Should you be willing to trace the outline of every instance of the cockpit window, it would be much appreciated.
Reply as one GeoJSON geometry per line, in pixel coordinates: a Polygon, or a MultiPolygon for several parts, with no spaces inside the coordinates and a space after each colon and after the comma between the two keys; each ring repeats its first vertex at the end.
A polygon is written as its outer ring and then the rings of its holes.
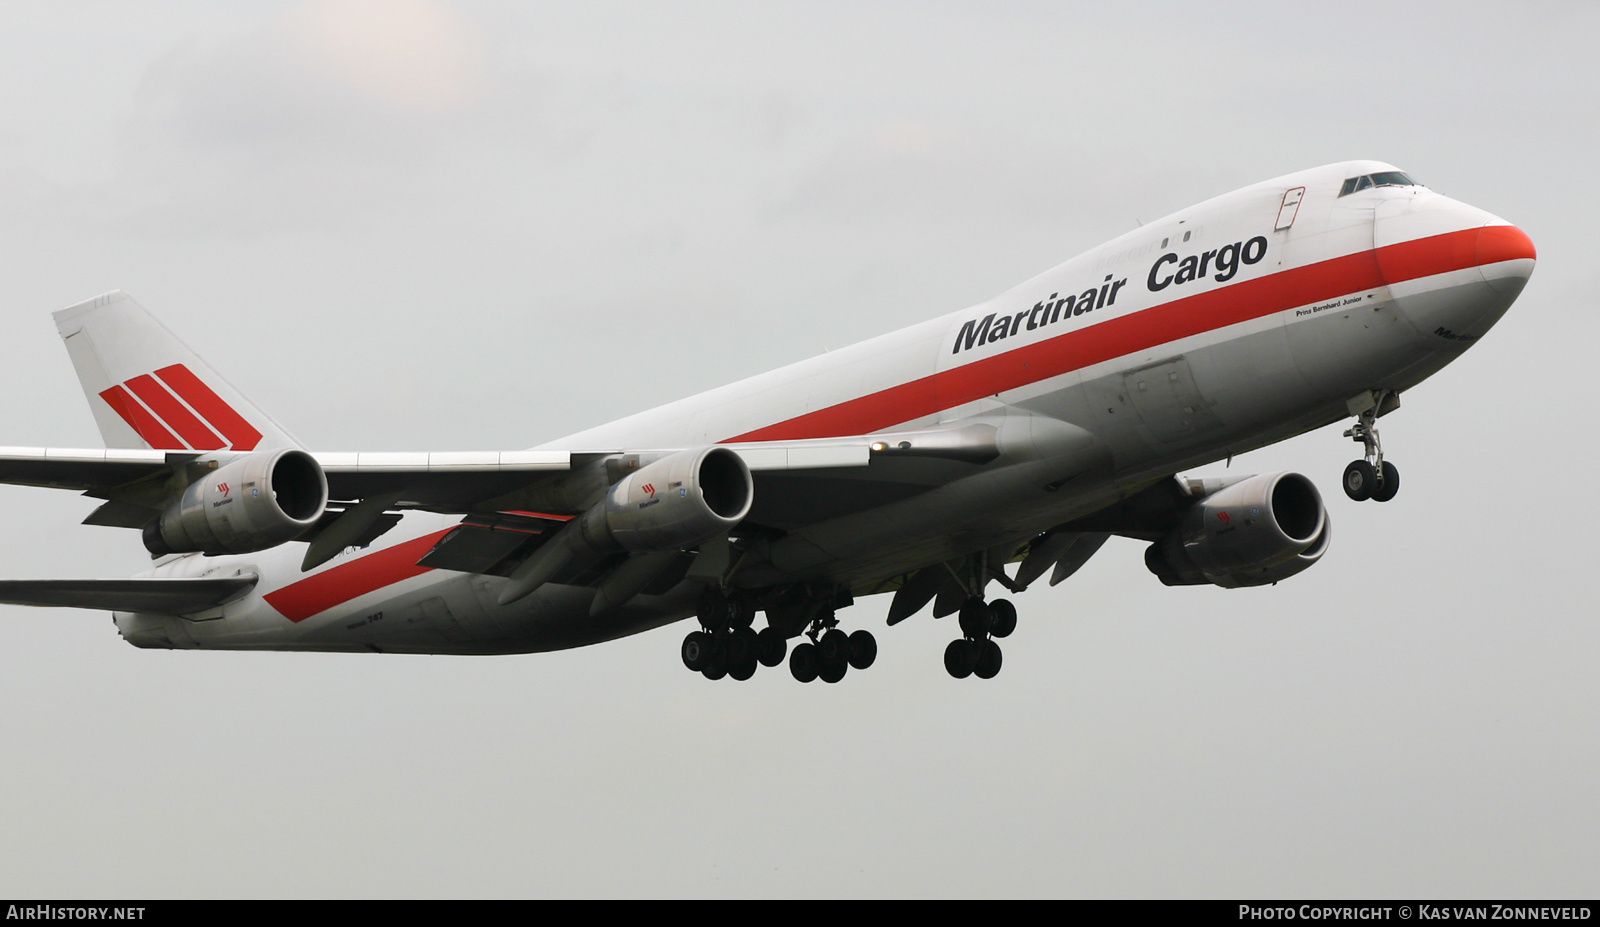
{"type": "Polygon", "coordinates": [[[1385,171],[1346,179],[1338,196],[1344,196],[1376,186],[1413,186],[1417,185],[1408,175],[1400,171],[1385,171]]]}

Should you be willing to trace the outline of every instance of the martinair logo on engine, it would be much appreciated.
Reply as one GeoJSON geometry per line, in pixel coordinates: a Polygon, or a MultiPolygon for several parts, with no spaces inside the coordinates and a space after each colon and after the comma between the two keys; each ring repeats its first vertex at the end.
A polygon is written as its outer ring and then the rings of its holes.
{"type": "Polygon", "coordinates": [[[229,484],[225,483],[219,483],[217,488],[222,496],[227,497],[231,491],[229,484]]]}

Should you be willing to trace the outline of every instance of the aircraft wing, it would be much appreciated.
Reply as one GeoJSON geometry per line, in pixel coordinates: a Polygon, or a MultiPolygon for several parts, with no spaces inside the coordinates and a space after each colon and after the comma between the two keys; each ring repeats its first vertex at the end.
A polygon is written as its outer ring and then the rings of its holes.
{"type": "MultiPolygon", "coordinates": [[[[631,470],[687,449],[541,450],[410,453],[322,453],[313,455],[328,483],[328,506],[314,526],[296,539],[310,543],[305,568],[324,562],[346,546],[367,544],[393,526],[405,510],[467,516],[450,565],[459,570],[482,562],[513,563],[504,549],[512,540],[501,523],[528,517],[560,520],[584,512],[606,488],[631,470]],[[462,543],[468,537],[480,539],[469,547],[462,543]]],[[[822,519],[911,496],[963,474],[998,455],[993,425],[972,424],[914,432],[787,441],[727,443],[750,470],[757,501],[745,522],[782,532],[822,519]]],[[[84,520],[86,524],[143,529],[172,505],[183,488],[219,465],[245,453],[120,449],[0,448],[0,482],[74,490],[105,501],[84,520]]],[[[544,539],[520,522],[511,534],[530,542],[517,545],[524,555],[544,539]]]]}
{"type": "MultiPolygon", "coordinates": [[[[387,496],[385,508],[464,514],[498,510],[486,504],[520,492],[578,467],[614,460],[658,458],[684,449],[539,450],[395,453],[314,453],[327,479],[330,500],[347,505],[387,496]]],[[[747,442],[722,445],[739,453],[760,486],[778,480],[815,482],[815,471],[863,470],[875,463],[874,475],[903,483],[934,484],[943,481],[943,464],[982,464],[997,455],[992,426],[970,425],[960,428],[889,434],[772,442],[747,442]]],[[[67,489],[120,504],[86,523],[138,527],[149,518],[131,508],[155,509],[170,493],[170,480],[187,466],[208,467],[207,459],[227,459],[227,450],[216,455],[162,450],[0,447],[0,483],[67,489]]]]}
{"type": "MultiPolygon", "coordinates": [[[[664,455],[680,449],[641,451],[616,450],[575,452],[542,450],[397,453],[313,453],[328,481],[330,500],[352,503],[371,497],[398,494],[392,507],[464,514],[475,510],[481,503],[532,485],[553,473],[569,471],[575,466],[612,457],[664,455]]],[[[0,483],[74,490],[99,498],[133,501],[147,489],[165,488],[167,480],[182,468],[198,460],[202,454],[161,450],[0,447],[0,483]]],[[[753,472],[866,466],[871,438],[732,445],[753,472]]]]}

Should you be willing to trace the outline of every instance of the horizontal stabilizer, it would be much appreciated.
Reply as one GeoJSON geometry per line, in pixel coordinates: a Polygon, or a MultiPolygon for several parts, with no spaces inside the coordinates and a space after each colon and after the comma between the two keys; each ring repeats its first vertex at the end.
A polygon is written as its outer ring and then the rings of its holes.
{"type": "Polygon", "coordinates": [[[0,581],[0,604],[52,607],[70,607],[112,611],[187,614],[203,611],[243,595],[256,584],[258,576],[221,577],[60,580],[18,580],[0,581]]]}

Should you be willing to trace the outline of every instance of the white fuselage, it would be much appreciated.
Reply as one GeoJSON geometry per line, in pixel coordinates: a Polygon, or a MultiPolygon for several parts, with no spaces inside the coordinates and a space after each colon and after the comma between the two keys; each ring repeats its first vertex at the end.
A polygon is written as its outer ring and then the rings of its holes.
{"type": "MultiPolygon", "coordinates": [[[[1003,542],[1020,540],[1110,505],[1158,479],[1348,417],[1351,399],[1375,389],[1404,391],[1458,357],[1505,312],[1532,271],[1533,251],[1524,234],[1491,215],[1418,186],[1381,186],[1339,196],[1344,178],[1394,168],[1366,161],[1332,165],[1275,179],[1207,201],[1117,238],[973,307],[542,445],[563,449],[684,448],[733,441],[788,440],[899,431],[977,420],[998,426],[1003,454],[990,464],[910,498],[806,524],[772,541],[765,559],[738,574],[735,583],[759,586],[820,579],[856,587],[1003,542]]],[[[414,567],[416,559],[458,518],[410,514],[369,548],[349,551],[310,573],[301,573],[299,544],[239,557],[181,556],[156,568],[161,576],[260,574],[250,596],[197,616],[118,614],[122,635],[141,646],[485,653],[549,650],[612,639],[686,617],[693,609],[688,583],[661,596],[641,595],[611,613],[590,617],[591,588],[550,584],[510,606],[496,604],[503,578],[414,567]],[[296,601],[293,620],[271,602],[296,601]]]]}

